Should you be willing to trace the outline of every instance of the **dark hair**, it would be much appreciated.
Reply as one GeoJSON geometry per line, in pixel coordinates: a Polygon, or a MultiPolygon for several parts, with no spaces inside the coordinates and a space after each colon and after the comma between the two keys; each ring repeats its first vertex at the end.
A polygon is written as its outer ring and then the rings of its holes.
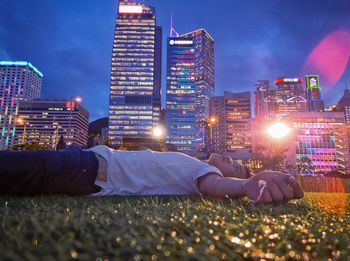
{"type": "Polygon", "coordinates": [[[246,176],[245,179],[247,179],[253,176],[249,168],[247,167],[245,167],[246,172],[246,176]]]}

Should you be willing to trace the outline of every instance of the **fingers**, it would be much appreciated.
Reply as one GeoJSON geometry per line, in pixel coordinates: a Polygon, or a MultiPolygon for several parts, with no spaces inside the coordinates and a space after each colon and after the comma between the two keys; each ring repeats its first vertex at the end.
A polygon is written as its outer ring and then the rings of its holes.
{"type": "Polygon", "coordinates": [[[299,199],[303,198],[304,196],[304,192],[301,187],[300,185],[294,177],[290,176],[289,177],[287,180],[288,185],[290,186],[294,193],[294,198],[299,199]]]}
{"type": "Polygon", "coordinates": [[[271,194],[268,188],[269,187],[266,187],[263,192],[261,198],[256,201],[257,203],[262,204],[269,204],[273,203],[273,199],[271,194]]]}
{"type": "Polygon", "coordinates": [[[268,187],[272,197],[273,202],[276,203],[282,203],[284,199],[285,198],[283,193],[280,189],[278,185],[275,183],[273,179],[271,179],[269,183],[268,181],[268,187]]]}
{"type": "Polygon", "coordinates": [[[284,200],[288,201],[294,198],[295,196],[294,192],[285,180],[278,176],[274,176],[273,179],[274,182],[281,192],[283,194],[284,200]]]}

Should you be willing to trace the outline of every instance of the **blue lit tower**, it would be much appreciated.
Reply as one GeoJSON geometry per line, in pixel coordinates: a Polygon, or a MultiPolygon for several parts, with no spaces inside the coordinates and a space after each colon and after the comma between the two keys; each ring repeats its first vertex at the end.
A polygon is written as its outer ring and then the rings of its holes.
{"type": "Polygon", "coordinates": [[[171,28],[172,36],[168,38],[167,63],[167,142],[177,147],[177,150],[188,153],[192,153],[204,147],[204,132],[209,116],[209,104],[210,98],[214,96],[214,42],[212,38],[203,28],[180,36],[171,28]]]}
{"type": "Polygon", "coordinates": [[[214,96],[215,92],[214,57],[214,40],[206,30],[202,29],[199,29],[192,32],[183,35],[181,37],[192,38],[194,42],[195,54],[195,73],[196,95],[196,103],[195,107],[196,115],[196,131],[197,129],[196,138],[197,150],[203,149],[205,145],[204,142],[204,132],[209,116],[209,108],[210,98],[214,96]]]}
{"type": "Polygon", "coordinates": [[[193,39],[189,39],[184,37],[168,37],[167,58],[167,82],[166,105],[166,113],[167,143],[174,145],[179,152],[190,153],[195,152],[196,148],[195,137],[196,139],[196,127],[195,102],[196,98],[195,93],[196,88],[195,81],[195,51],[193,39]]]}
{"type": "Polygon", "coordinates": [[[310,112],[319,112],[324,111],[324,102],[322,99],[321,94],[321,90],[319,76],[317,75],[306,75],[305,77],[306,89],[306,93],[308,105],[308,108],[310,112]]]}
{"type": "Polygon", "coordinates": [[[19,101],[32,100],[40,97],[43,74],[35,67],[31,63],[24,61],[0,61],[0,150],[6,149],[13,146],[14,144],[16,132],[16,120],[18,117],[18,107],[19,101]]]}
{"type": "Polygon", "coordinates": [[[160,93],[161,85],[161,28],[156,26],[155,8],[151,7],[136,1],[130,1],[124,0],[119,1],[112,56],[110,87],[109,118],[109,134],[112,144],[116,144],[120,142],[122,137],[130,136],[143,137],[151,135],[152,127],[159,123],[160,115],[160,107],[161,97],[160,93]]]}

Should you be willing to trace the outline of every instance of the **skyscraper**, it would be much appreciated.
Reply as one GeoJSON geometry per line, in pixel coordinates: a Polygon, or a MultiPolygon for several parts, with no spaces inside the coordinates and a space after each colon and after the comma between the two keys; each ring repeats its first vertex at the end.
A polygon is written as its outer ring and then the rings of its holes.
{"type": "Polygon", "coordinates": [[[180,37],[168,39],[167,58],[167,81],[166,104],[166,115],[167,143],[174,145],[178,151],[189,153],[196,151],[195,136],[196,138],[195,95],[196,88],[195,81],[195,53],[193,40],[180,37]]]}
{"type": "Polygon", "coordinates": [[[24,61],[0,61],[0,135],[0,150],[6,149],[14,145],[14,138],[16,134],[16,119],[18,115],[18,105],[19,101],[36,99],[40,97],[43,74],[35,67],[31,63],[24,61]]]}
{"type": "Polygon", "coordinates": [[[167,142],[177,147],[178,151],[192,153],[204,147],[204,132],[209,116],[209,103],[210,99],[214,94],[214,41],[210,35],[204,29],[200,29],[183,35],[168,38],[167,63],[167,142]]]}
{"type": "Polygon", "coordinates": [[[321,97],[321,90],[319,76],[317,75],[307,75],[305,76],[306,90],[306,94],[308,106],[308,109],[311,113],[312,111],[316,112],[320,112],[325,110],[324,106],[324,102],[321,97]]]}
{"type": "Polygon", "coordinates": [[[161,99],[160,95],[161,83],[161,28],[156,26],[156,22],[155,9],[144,4],[126,0],[120,0],[118,6],[118,10],[112,55],[111,77],[110,86],[109,119],[109,136],[112,144],[119,143],[122,137],[127,136],[136,136],[143,137],[151,135],[152,127],[158,124],[160,117],[160,103],[161,99]]]}
{"type": "Polygon", "coordinates": [[[251,107],[251,92],[234,93],[225,91],[223,96],[217,96],[212,98],[210,102],[210,113],[211,117],[215,118],[216,124],[213,124],[211,132],[212,148],[214,151],[219,153],[241,151],[243,150],[252,152],[252,137],[251,122],[252,118],[251,107]]]}

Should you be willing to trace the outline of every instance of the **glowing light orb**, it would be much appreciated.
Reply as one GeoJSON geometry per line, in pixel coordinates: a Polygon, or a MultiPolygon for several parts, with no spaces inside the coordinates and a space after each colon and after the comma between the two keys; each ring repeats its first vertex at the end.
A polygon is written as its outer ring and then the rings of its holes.
{"type": "Polygon", "coordinates": [[[313,50],[308,57],[303,67],[302,74],[304,75],[312,73],[313,74],[319,74],[321,78],[321,86],[324,85],[327,87],[333,87],[338,81],[342,76],[346,68],[350,58],[350,31],[346,30],[339,30],[330,34],[322,40],[313,50]]]}
{"type": "Polygon", "coordinates": [[[267,131],[268,133],[272,138],[279,139],[283,138],[289,134],[290,130],[288,126],[286,124],[278,122],[279,123],[275,123],[270,126],[267,131]]]}
{"type": "Polygon", "coordinates": [[[153,136],[159,138],[157,137],[162,137],[164,134],[164,130],[160,127],[154,127],[153,130],[153,136]]]}

